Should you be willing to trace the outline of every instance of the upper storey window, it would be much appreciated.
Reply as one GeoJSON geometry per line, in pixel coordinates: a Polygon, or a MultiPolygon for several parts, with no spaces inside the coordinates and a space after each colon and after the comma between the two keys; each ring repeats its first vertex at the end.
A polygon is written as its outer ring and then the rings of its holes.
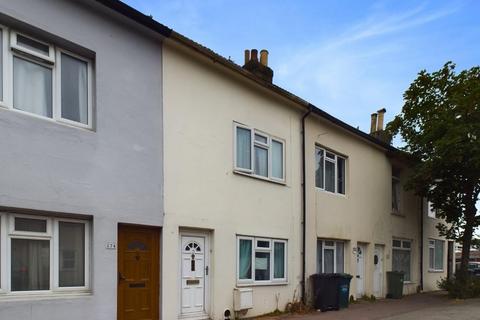
{"type": "Polygon", "coordinates": [[[401,211],[401,188],[400,175],[400,171],[397,169],[393,168],[392,171],[392,212],[398,215],[401,211]]]}
{"type": "Polygon", "coordinates": [[[234,125],[235,145],[234,149],[235,157],[235,171],[249,174],[255,177],[266,179],[278,182],[285,182],[285,144],[283,140],[272,136],[256,129],[236,123],[234,125]]]}
{"type": "Polygon", "coordinates": [[[346,164],[346,158],[316,145],[315,150],[315,161],[316,165],[315,178],[315,183],[316,187],[333,193],[345,194],[345,186],[346,178],[345,174],[346,164]]]}
{"type": "Polygon", "coordinates": [[[2,48],[0,56],[0,105],[9,109],[86,128],[92,128],[92,64],[90,60],[30,36],[0,26],[0,47],[2,48]]]}

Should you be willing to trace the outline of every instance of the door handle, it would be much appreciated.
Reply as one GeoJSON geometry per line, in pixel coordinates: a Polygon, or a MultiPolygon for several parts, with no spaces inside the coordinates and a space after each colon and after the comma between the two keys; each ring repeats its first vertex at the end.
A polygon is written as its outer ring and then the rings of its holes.
{"type": "Polygon", "coordinates": [[[209,268],[207,265],[205,268],[205,273],[208,277],[209,272],[209,268]]]}
{"type": "Polygon", "coordinates": [[[121,272],[118,272],[118,281],[125,280],[127,279],[122,275],[122,273],[121,272]]]}

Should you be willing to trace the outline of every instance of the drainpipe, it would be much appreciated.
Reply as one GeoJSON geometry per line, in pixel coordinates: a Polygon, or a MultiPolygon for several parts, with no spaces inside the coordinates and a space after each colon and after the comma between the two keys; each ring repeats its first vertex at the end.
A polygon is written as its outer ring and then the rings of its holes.
{"type": "Polygon", "coordinates": [[[306,155],[305,157],[306,149],[306,142],[305,125],[306,119],[312,111],[312,107],[313,106],[309,105],[309,109],[302,117],[302,125],[301,129],[302,139],[302,192],[302,251],[302,280],[301,284],[302,294],[302,302],[306,305],[306,253],[305,255],[306,247],[306,155]]]}
{"type": "Polygon", "coordinates": [[[424,269],[424,254],[423,256],[424,250],[424,200],[425,199],[421,198],[420,205],[420,212],[421,216],[420,221],[420,234],[421,236],[420,247],[420,290],[423,291],[423,287],[424,269]]]}

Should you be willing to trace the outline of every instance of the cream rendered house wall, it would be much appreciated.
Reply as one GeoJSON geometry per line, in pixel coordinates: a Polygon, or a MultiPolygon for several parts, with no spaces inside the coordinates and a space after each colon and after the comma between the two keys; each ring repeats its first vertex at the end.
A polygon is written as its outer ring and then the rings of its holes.
{"type": "Polygon", "coordinates": [[[247,317],[270,312],[277,308],[276,294],[278,298],[278,308],[283,309],[288,301],[292,300],[295,290],[300,291],[301,265],[301,157],[300,119],[303,112],[285,100],[258,86],[247,82],[237,75],[194,53],[167,43],[163,52],[164,80],[163,94],[164,100],[165,150],[165,220],[162,243],[162,309],[163,319],[175,319],[179,316],[180,304],[179,230],[187,228],[210,231],[211,251],[209,299],[210,315],[212,319],[221,319],[225,309],[233,310],[233,291],[236,286],[236,234],[243,235],[288,239],[288,285],[276,285],[253,286],[254,308],[247,312],[247,317]],[[234,120],[285,139],[286,159],[286,185],[277,184],[234,173],[233,144],[233,124],[234,120]]]}
{"type": "MultiPolygon", "coordinates": [[[[316,271],[316,239],[336,239],[345,241],[345,272],[354,276],[351,282],[350,294],[356,295],[356,256],[353,250],[359,242],[368,245],[365,260],[365,293],[369,295],[373,294],[373,253],[375,244],[384,245],[384,276],[392,267],[392,237],[412,240],[411,271],[411,282],[405,284],[404,293],[415,293],[419,282],[420,262],[419,258],[420,246],[420,201],[409,193],[402,191],[401,215],[392,215],[391,204],[391,187],[392,165],[384,150],[336,127],[315,116],[309,116],[306,127],[307,216],[307,254],[306,272],[307,278],[316,271]],[[346,156],[346,194],[342,195],[326,192],[315,187],[315,145],[319,145],[346,156]]],[[[386,295],[386,278],[383,282],[383,295],[386,295]]],[[[402,173],[401,180],[405,180],[402,173]]]]}

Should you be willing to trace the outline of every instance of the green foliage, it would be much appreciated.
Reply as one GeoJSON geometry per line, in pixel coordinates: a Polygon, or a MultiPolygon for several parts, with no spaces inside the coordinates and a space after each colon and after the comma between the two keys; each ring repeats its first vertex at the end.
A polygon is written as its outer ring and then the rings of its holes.
{"type": "Polygon", "coordinates": [[[469,276],[466,281],[460,281],[457,279],[448,279],[444,278],[437,282],[440,289],[446,290],[451,298],[464,299],[480,297],[480,277],[469,276]]]}
{"type": "MultiPolygon", "coordinates": [[[[417,195],[428,198],[439,217],[444,219],[447,224],[441,224],[437,226],[441,233],[451,239],[462,240],[464,247],[470,248],[473,232],[480,222],[475,205],[478,200],[480,189],[480,67],[476,67],[456,73],[454,63],[448,62],[437,72],[429,73],[424,70],[419,73],[417,77],[404,94],[404,105],[402,111],[387,127],[388,133],[392,135],[400,134],[405,142],[403,149],[412,159],[412,173],[406,187],[414,191],[417,195]]],[[[462,273],[466,274],[466,261],[462,259],[462,273]]],[[[463,255],[467,255],[467,249],[463,255]]]]}

